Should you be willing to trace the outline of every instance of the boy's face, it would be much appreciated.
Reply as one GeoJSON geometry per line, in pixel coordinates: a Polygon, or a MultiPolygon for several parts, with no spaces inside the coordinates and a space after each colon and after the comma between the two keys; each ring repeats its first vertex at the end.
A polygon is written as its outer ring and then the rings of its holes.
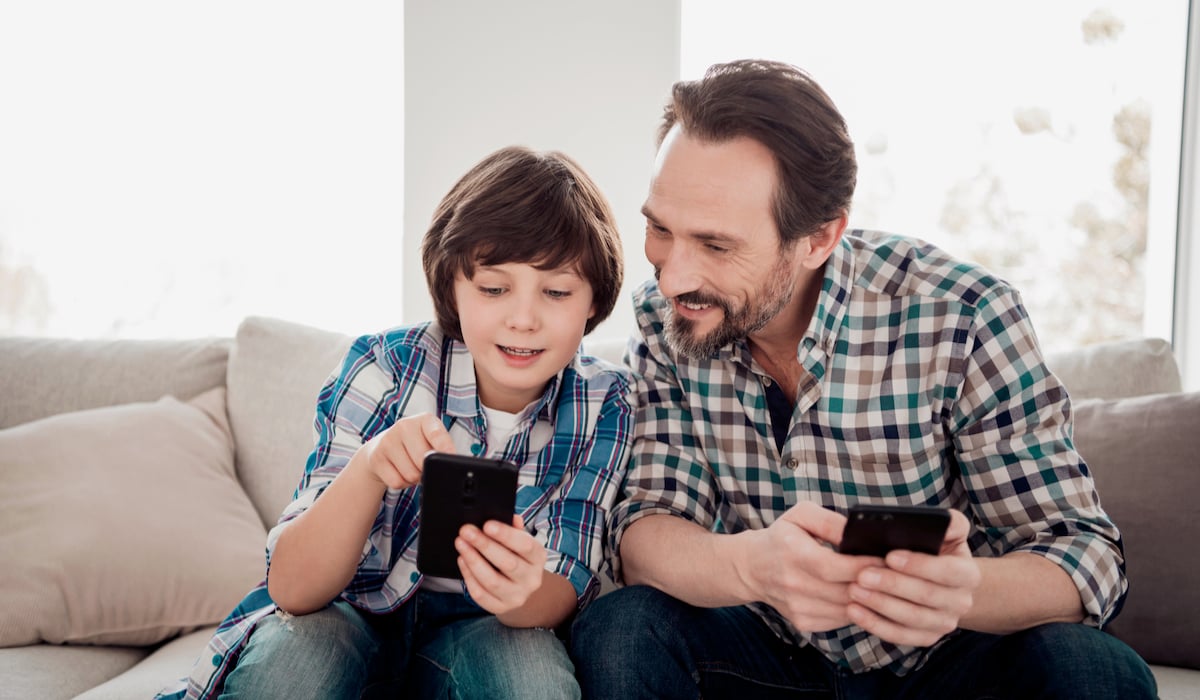
{"type": "Polygon", "coordinates": [[[454,290],[464,341],[473,356],[480,400],[488,408],[516,413],[541,395],[548,381],[569,363],[580,346],[587,321],[595,314],[591,284],[571,268],[540,270],[527,263],[507,263],[494,266],[477,266],[471,280],[460,271],[456,276],[454,290]]]}

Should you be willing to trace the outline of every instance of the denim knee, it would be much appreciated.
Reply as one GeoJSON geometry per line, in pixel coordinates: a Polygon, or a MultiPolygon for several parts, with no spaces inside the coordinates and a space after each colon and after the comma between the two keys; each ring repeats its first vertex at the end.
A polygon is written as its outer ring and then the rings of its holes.
{"type": "Polygon", "coordinates": [[[485,699],[510,697],[534,700],[579,698],[580,694],[572,663],[563,644],[551,630],[542,628],[514,628],[506,626],[492,615],[449,625],[442,629],[415,654],[411,680],[422,697],[476,698],[485,699]]]}
{"type": "Polygon", "coordinates": [[[311,614],[296,616],[279,611],[260,622],[254,630],[224,684],[221,698],[357,698],[366,681],[370,663],[379,648],[379,639],[358,611],[348,604],[339,601],[311,614]]]}
{"type": "Polygon", "coordinates": [[[1049,697],[1071,697],[1135,699],[1157,697],[1156,684],[1152,673],[1146,663],[1127,644],[1100,630],[1079,624],[1053,623],[1038,626],[1013,635],[1021,657],[1013,666],[1042,675],[1041,681],[1049,697]]]}
{"type": "Polygon", "coordinates": [[[570,650],[577,669],[589,676],[598,672],[605,675],[613,673],[637,675],[642,664],[651,673],[661,665],[664,656],[678,656],[678,650],[671,651],[675,645],[685,644],[679,632],[681,616],[691,607],[653,587],[636,585],[616,589],[598,598],[580,613],[571,629],[570,650]]]}

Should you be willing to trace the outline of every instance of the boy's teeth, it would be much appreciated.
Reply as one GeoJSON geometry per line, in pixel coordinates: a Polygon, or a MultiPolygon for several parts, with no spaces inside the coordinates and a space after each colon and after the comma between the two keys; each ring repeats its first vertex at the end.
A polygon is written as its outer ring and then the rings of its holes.
{"type": "Polygon", "coordinates": [[[529,350],[502,346],[502,349],[506,352],[510,354],[522,356],[530,356],[535,354],[539,351],[535,350],[529,350]]]}

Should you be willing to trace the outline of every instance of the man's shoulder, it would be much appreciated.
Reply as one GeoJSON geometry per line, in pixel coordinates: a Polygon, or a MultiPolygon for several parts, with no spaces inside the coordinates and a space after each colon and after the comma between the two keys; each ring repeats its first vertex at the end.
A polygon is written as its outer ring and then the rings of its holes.
{"type": "Polygon", "coordinates": [[[980,299],[999,290],[1010,290],[1009,284],[979,264],[955,256],[941,248],[918,238],[879,231],[856,230],[848,232],[844,238],[854,260],[855,286],[877,293],[898,297],[910,296],[952,301],[974,307],[980,299]]]}

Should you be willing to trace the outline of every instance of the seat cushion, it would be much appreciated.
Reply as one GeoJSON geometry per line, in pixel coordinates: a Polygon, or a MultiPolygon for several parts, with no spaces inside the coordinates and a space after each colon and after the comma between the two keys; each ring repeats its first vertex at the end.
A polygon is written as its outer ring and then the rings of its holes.
{"type": "Polygon", "coordinates": [[[149,654],[149,650],[141,648],[119,647],[72,646],[41,644],[29,646],[0,649],[0,700],[68,700],[89,689],[123,673],[136,665],[149,654]]]}

